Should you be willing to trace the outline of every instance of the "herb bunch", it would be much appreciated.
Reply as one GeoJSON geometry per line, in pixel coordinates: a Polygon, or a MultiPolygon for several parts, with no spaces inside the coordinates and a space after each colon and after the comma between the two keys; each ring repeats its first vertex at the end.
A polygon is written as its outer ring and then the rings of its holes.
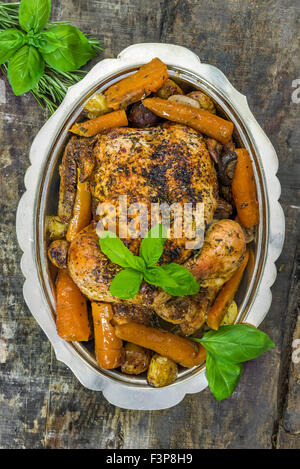
{"type": "Polygon", "coordinates": [[[114,263],[124,268],[116,275],[111,283],[109,291],[114,296],[123,299],[129,299],[135,297],[138,293],[143,280],[150,284],[160,287],[169,294],[173,296],[177,296],[192,295],[198,293],[200,286],[193,275],[183,266],[175,263],[171,263],[163,266],[156,265],[163,253],[164,245],[166,239],[166,235],[164,227],[160,223],[151,228],[141,243],[140,247],[139,256],[135,256],[113,232],[109,231],[104,231],[101,236],[99,241],[102,252],[114,263]]]}
{"type": "Polygon", "coordinates": [[[3,72],[7,75],[13,91],[17,96],[30,91],[42,107],[47,107],[52,114],[63,99],[69,86],[78,82],[86,72],[78,69],[100,52],[102,42],[87,37],[75,27],[69,24],[48,22],[51,8],[51,0],[21,0],[20,4],[16,2],[7,4],[0,1],[0,64],[3,72]]]}

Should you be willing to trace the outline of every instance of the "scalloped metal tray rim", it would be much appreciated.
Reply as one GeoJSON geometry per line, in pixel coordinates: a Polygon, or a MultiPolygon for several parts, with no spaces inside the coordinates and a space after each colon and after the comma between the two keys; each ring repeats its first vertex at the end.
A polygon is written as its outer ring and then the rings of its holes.
{"type": "Polygon", "coordinates": [[[25,175],[25,183],[26,191],[21,198],[18,207],[16,221],[16,229],[19,244],[23,252],[21,267],[25,280],[23,288],[24,298],[31,312],[49,339],[54,349],[57,359],[65,363],[84,386],[92,390],[101,391],[109,402],[119,407],[138,410],[155,410],[169,408],[180,402],[187,393],[197,393],[208,387],[204,369],[186,379],[165,388],[157,389],[133,386],[127,383],[115,382],[105,375],[101,375],[78,354],[71,345],[59,337],[39,280],[35,259],[35,213],[39,183],[43,173],[45,161],[51,144],[51,140],[63,123],[66,117],[77,101],[97,84],[115,73],[146,62],[157,56],[169,66],[180,67],[195,74],[214,86],[229,102],[238,113],[245,126],[258,155],[264,150],[260,163],[264,171],[265,186],[267,192],[269,227],[267,235],[267,252],[260,283],[257,288],[255,297],[247,314],[247,321],[257,326],[262,322],[270,307],[272,298],[270,289],[276,278],[275,262],[281,252],[284,240],[285,224],[283,212],[278,200],[280,196],[280,184],[276,176],[278,165],[277,155],[271,143],[251,113],[246,98],[233,87],[223,73],[215,67],[208,64],[202,64],[198,56],[186,48],[176,45],[157,43],[143,43],[130,46],[122,51],[116,59],[105,59],[96,64],[83,80],[69,89],[63,102],[53,116],[46,122],[33,141],[30,153],[31,164],[25,175]]]}

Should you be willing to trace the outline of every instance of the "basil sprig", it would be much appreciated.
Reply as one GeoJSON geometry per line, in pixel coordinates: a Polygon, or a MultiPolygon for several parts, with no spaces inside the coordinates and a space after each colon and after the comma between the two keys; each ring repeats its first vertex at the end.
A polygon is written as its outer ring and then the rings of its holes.
{"type": "Polygon", "coordinates": [[[150,284],[161,287],[165,291],[173,296],[177,296],[192,295],[198,293],[200,286],[194,277],[184,266],[174,263],[163,266],[159,266],[155,265],[162,256],[166,237],[165,228],[160,224],[153,227],[142,241],[140,247],[139,256],[135,256],[113,232],[106,231],[102,234],[99,241],[102,252],[114,263],[120,265],[124,269],[115,276],[110,286],[110,293],[114,296],[123,299],[130,299],[137,295],[143,280],[150,284]]]}
{"type": "Polygon", "coordinates": [[[43,31],[48,22],[51,9],[51,0],[21,0],[19,7],[19,25],[22,30],[15,28],[10,28],[0,32],[0,66],[8,61],[8,78],[15,95],[20,95],[34,88],[44,74],[45,63],[54,70],[65,73],[78,69],[97,54],[85,35],[75,27],[70,25],[54,25],[43,31]]]}
{"type": "Polygon", "coordinates": [[[210,390],[216,399],[220,401],[229,397],[235,389],[243,372],[243,367],[242,363],[258,357],[275,346],[268,335],[252,326],[245,324],[237,324],[235,325],[221,326],[217,331],[211,330],[205,333],[201,339],[195,338],[191,339],[202,344],[206,350],[206,375],[210,390]]]}

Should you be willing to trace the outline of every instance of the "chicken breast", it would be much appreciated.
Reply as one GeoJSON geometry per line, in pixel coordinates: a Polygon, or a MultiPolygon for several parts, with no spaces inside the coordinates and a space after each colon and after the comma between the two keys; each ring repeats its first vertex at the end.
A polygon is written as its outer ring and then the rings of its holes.
{"type": "MultiPolygon", "coordinates": [[[[204,217],[206,225],[210,223],[218,203],[218,186],[216,172],[210,157],[203,138],[197,131],[183,125],[175,124],[164,124],[156,127],[143,129],[123,128],[114,129],[100,136],[94,150],[96,161],[96,168],[91,178],[90,183],[93,198],[94,216],[98,218],[96,212],[100,204],[112,204],[116,209],[116,215],[117,227],[120,218],[119,201],[121,196],[127,209],[131,204],[144,204],[148,212],[148,222],[145,227],[146,232],[151,225],[150,215],[152,203],[162,204],[166,203],[170,206],[175,203],[189,203],[194,205],[198,202],[204,202],[204,217]]],[[[185,249],[186,233],[183,232],[181,238],[174,240],[169,240],[165,246],[165,262],[177,261],[181,263],[190,256],[190,251],[185,249]]],[[[128,214],[128,223],[133,223],[137,213],[128,214]]],[[[130,245],[134,249],[133,241],[130,245]]],[[[121,239],[125,238],[118,233],[121,239]]]]}

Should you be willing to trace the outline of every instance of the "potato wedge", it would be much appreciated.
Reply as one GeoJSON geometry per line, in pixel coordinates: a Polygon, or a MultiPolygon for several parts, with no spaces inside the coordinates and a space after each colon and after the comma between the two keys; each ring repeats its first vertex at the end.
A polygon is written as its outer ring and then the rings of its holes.
{"type": "Polygon", "coordinates": [[[237,305],[235,301],[232,301],[220,325],[222,326],[225,325],[230,325],[234,324],[235,321],[238,314],[238,310],[237,305]]]}

